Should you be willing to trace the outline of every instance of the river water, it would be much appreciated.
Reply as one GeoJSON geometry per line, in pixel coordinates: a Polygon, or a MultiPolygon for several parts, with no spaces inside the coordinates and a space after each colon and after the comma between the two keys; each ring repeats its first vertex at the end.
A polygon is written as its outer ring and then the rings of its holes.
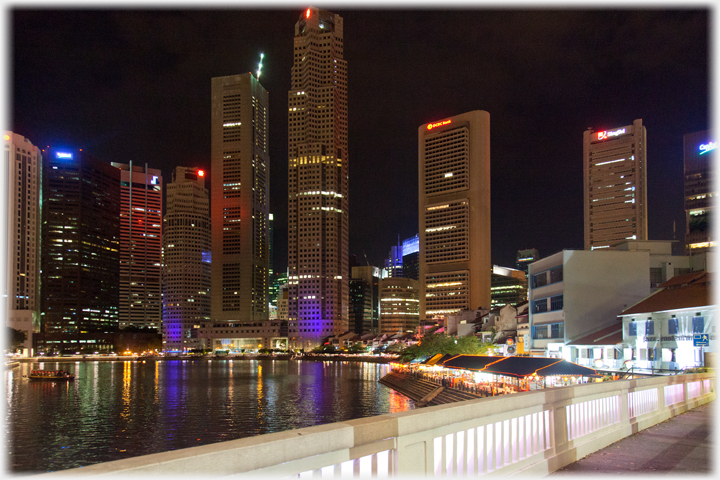
{"type": "Polygon", "coordinates": [[[389,371],[389,365],[371,363],[270,360],[198,360],[131,362],[22,363],[20,367],[6,371],[6,436],[7,468],[15,473],[55,471],[125,458],[305,427],[414,409],[413,401],[378,383],[378,379],[389,371]],[[77,376],[74,382],[31,381],[21,377],[38,368],[69,371],[77,376]]]}

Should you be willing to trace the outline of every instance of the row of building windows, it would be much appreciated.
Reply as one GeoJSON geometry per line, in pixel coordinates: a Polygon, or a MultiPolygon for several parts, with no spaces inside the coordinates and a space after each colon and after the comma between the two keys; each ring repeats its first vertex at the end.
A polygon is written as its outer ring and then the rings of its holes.
{"type": "MultiPolygon", "coordinates": [[[[700,316],[692,317],[692,330],[693,334],[697,334],[704,333],[705,327],[704,317],[700,316]]],[[[667,320],[668,335],[679,334],[679,325],[678,318],[673,318],[667,320]]],[[[645,327],[644,336],[655,334],[655,320],[648,320],[643,322],[645,327]]],[[[640,322],[632,321],[628,323],[628,332],[629,336],[637,336],[638,326],[640,322]]]]}

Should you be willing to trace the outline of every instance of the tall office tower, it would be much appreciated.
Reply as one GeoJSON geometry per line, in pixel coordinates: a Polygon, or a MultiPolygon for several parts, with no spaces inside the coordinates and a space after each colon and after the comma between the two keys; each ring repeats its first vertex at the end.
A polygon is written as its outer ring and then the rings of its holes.
{"type": "Polygon", "coordinates": [[[402,277],[403,269],[402,260],[403,262],[403,254],[401,245],[397,245],[391,247],[388,258],[384,261],[385,270],[387,270],[389,277],[402,277]]]}
{"type": "Polygon", "coordinates": [[[204,347],[197,334],[200,325],[210,322],[211,244],[210,212],[208,191],[205,185],[205,172],[199,168],[176,167],[172,174],[172,182],[166,185],[166,213],[164,218],[163,247],[163,337],[165,352],[184,354],[189,350],[204,347]]]}
{"type": "Polygon", "coordinates": [[[277,300],[279,293],[280,286],[287,283],[288,276],[286,272],[281,273],[279,272],[275,272],[272,277],[271,284],[269,288],[269,301],[271,312],[274,310],[277,312],[277,300]]]}
{"type": "Polygon", "coordinates": [[[348,330],[357,334],[373,333],[377,333],[379,312],[379,282],[381,278],[381,269],[373,266],[356,266],[351,268],[350,293],[350,310],[348,330]]]}
{"type": "Polygon", "coordinates": [[[269,118],[268,93],[251,73],[212,78],[211,162],[212,258],[211,318],[214,322],[261,323],[268,320],[269,223],[269,118]]]}
{"type": "Polygon", "coordinates": [[[4,162],[6,166],[2,173],[8,176],[0,184],[7,187],[6,194],[7,205],[0,204],[0,214],[8,214],[0,223],[7,226],[7,247],[5,260],[7,268],[6,288],[0,289],[3,298],[8,299],[2,310],[7,326],[26,333],[26,340],[23,347],[27,349],[27,354],[31,355],[33,333],[39,332],[40,322],[40,254],[41,220],[40,200],[42,191],[42,156],[40,150],[24,137],[9,131],[5,131],[3,137],[4,162]]]}
{"type": "Polygon", "coordinates": [[[162,281],[161,277],[162,245],[162,175],[159,169],[149,169],[146,163],[142,166],[131,163],[127,164],[112,162],[112,166],[120,169],[121,200],[120,221],[121,228],[120,243],[120,285],[119,322],[120,329],[131,326],[160,332],[162,317],[162,281]]]}
{"type": "Polygon", "coordinates": [[[638,240],[647,240],[647,215],[646,130],[642,123],[642,119],[635,119],[633,124],[608,130],[596,131],[589,129],[584,132],[583,144],[584,200],[584,227],[585,249],[611,248],[629,239],[638,240]]]}
{"type": "Polygon", "coordinates": [[[291,345],[301,348],[317,346],[324,337],[341,334],[348,330],[349,265],[348,258],[348,202],[347,67],[343,57],[343,18],[328,11],[310,7],[302,13],[295,27],[291,89],[288,94],[289,118],[288,149],[289,160],[288,183],[288,239],[289,333],[291,345]]]}
{"type": "Polygon", "coordinates": [[[269,266],[268,270],[269,288],[271,288],[274,275],[274,218],[272,213],[269,213],[269,231],[268,235],[269,243],[269,266]]]}
{"type": "Polygon", "coordinates": [[[491,277],[491,309],[500,308],[506,305],[514,306],[520,303],[527,301],[528,285],[526,273],[520,270],[494,265],[491,277]]]}
{"type": "Polygon", "coordinates": [[[409,278],[416,280],[419,280],[419,233],[403,241],[402,246],[402,277],[409,278]]]}
{"type": "Polygon", "coordinates": [[[490,256],[490,115],[484,111],[474,111],[419,126],[418,137],[419,161],[420,321],[444,318],[463,309],[489,308],[491,303],[490,288],[491,261],[490,256]]]}
{"type": "Polygon", "coordinates": [[[685,180],[684,185],[686,220],[686,229],[685,242],[687,253],[692,254],[703,252],[717,245],[716,241],[712,234],[711,218],[714,214],[713,197],[717,197],[713,187],[713,161],[715,156],[713,152],[717,147],[717,143],[713,138],[709,130],[684,135],[684,170],[685,180]]]}
{"type": "Polygon", "coordinates": [[[379,315],[379,333],[390,335],[415,331],[419,324],[419,281],[409,278],[395,277],[380,280],[379,289],[380,310],[379,315]]]}
{"type": "Polygon", "coordinates": [[[533,248],[534,249],[530,249],[518,250],[516,257],[516,264],[517,268],[525,273],[525,278],[527,278],[528,266],[531,263],[539,259],[539,254],[538,250],[533,248]]]}
{"type": "Polygon", "coordinates": [[[37,346],[44,351],[61,353],[92,352],[108,353],[113,350],[114,334],[118,328],[119,280],[120,264],[120,170],[79,150],[53,149],[43,150],[43,169],[41,283],[41,332],[37,346]]]}

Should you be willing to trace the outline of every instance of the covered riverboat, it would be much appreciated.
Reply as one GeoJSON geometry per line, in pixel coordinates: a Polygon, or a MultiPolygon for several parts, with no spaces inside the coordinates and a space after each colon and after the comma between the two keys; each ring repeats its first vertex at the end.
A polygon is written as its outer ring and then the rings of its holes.
{"type": "Polygon", "coordinates": [[[24,377],[30,380],[44,380],[65,381],[69,381],[74,380],[75,376],[66,371],[60,370],[55,371],[45,370],[32,370],[29,375],[25,375],[24,377]]]}

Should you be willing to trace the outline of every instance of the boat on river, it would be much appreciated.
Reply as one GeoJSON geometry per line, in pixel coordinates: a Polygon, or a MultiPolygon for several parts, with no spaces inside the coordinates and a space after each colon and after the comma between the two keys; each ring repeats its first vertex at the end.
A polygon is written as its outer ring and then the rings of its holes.
{"type": "Polygon", "coordinates": [[[75,376],[66,371],[60,370],[55,371],[45,370],[32,370],[29,375],[22,376],[31,380],[40,380],[63,381],[69,381],[74,380],[75,376]]]}

